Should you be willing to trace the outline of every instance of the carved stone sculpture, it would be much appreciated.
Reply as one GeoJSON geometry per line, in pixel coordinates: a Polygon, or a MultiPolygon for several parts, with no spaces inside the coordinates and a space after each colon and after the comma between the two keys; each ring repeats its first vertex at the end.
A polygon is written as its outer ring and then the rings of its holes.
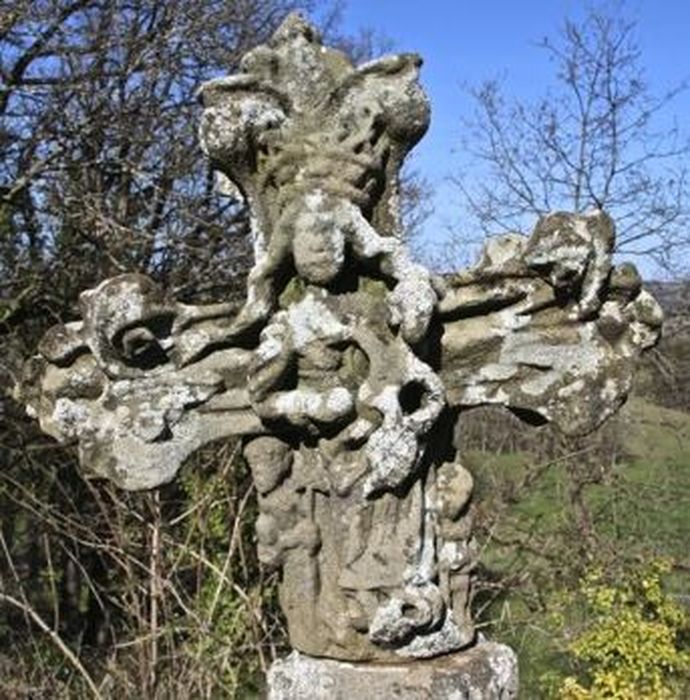
{"type": "Polygon", "coordinates": [[[589,432],[619,408],[629,390],[635,359],[658,338],[662,313],[631,266],[612,267],[614,224],[603,212],[549,214],[538,221],[531,237],[512,235],[490,240],[476,267],[441,280],[411,259],[399,237],[398,174],[405,155],[426,131],[430,109],[418,82],[419,56],[405,53],[354,67],[342,53],[323,47],[315,30],[292,14],[270,40],[245,56],[239,74],[209,82],[202,89],[201,144],[215,168],[228,178],[250,207],[255,257],[244,306],[238,313],[229,305],[188,306],[170,301],[147,277],[123,274],[81,295],[82,321],[52,328],[28,365],[20,395],[46,431],[59,440],[77,439],[83,467],[128,489],[149,489],[171,480],[190,452],[220,437],[241,436],[258,495],[257,541],[261,562],[281,570],[280,598],[294,649],[309,655],[347,661],[399,662],[407,658],[435,657],[474,645],[476,637],[469,609],[474,553],[471,520],[472,477],[459,462],[452,444],[453,427],[465,409],[499,403],[531,422],[552,421],[569,433],[589,432]]]}

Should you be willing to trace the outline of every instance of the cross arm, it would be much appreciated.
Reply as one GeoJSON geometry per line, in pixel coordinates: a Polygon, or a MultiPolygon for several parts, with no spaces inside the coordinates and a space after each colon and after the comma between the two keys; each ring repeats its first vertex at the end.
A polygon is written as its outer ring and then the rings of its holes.
{"type": "Polygon", "coordinates": [[[23,379],[16,392],[45,432],[62,442],[77,441],[81,465],[94,475],[106,477],[127,490],[151,489],[171,480],[190,453],[212,441],[228,437],[263,433],[261,422],[252,409],[245,383],[251,350],[219,342],[220,333],[229,311],[224,305],[192,306],[166,302],[161,292],[149,278],[139,275],[120,275],[80,295],[82,320],[52,327],[43,338],[37,355],[26,362],[23,379]]]}
{"type": "Polygon", "coordinates": [[[584,434],[593,430],[618,410],[630,391],[636,363],[643,351],[654,345],[659,338],[663,316],[658,303],[643,289],[638,273],[631,264],[612,265],[614,233],[612,220],[600,210],[582,215],[554,213],[541,218],[530,237],[513,234],[490,240],[475,268],[450,277],[439,310],[444,328],[441,353],[442,376],[450,404],[462,409],[480,405],[502,404],[530,422],[553,422],[567,434],[584,434]]]}

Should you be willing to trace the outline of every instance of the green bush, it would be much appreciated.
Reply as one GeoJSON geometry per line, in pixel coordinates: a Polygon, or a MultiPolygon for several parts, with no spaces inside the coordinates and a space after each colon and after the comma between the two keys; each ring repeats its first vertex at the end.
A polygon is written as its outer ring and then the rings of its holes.
{"type": "Polygon", "coordinates": [[[670,562],[656,560],[613,581],[600,570],[593,570],[584,578],[579,597],[586,613],[584,627],[570,644],[570,650],[581,669],[581,678],[569,676],[562,683],[558,693],[561,700],[610,699],[621,700],[662,700],[681,697],[681,686],[690,666],[690,652],[684,648],[683,634],[688,628],[688,619],[684,611],[663,591],[661,578],[670,571],[670,562]]]}

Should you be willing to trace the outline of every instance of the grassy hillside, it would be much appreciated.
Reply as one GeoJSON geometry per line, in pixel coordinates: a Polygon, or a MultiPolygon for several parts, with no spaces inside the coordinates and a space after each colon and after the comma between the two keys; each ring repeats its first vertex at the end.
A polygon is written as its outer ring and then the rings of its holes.
{"type": "Polygon", "coordinates": [[[602,451],[583,441],[566,444],[552,459],[537,458],[527,450],[492,454],[475,450],[466,453],[465,460],[476,476],[479,506],[478,519],[483,561],[477,607],[490,635],[508,642],[519,652],[524,697],[544,697],[543,675],[569,671],[566,648],[570,635],[563,604],[588,566],[633,566],[659,556],[672,558],[675,566],[665,582],[667,589],[686,601],[690,588],[690,414],[664,408],[637,398],[631,400],[603,440],[608,449],[602,451]]]}
{"type": "Polygon", "coordinates": [[[620,481],[627,491],[620,502],[616,522],[620,528],[620,535],[634,548],[647,548],[668,554],[690,566],[690,434],[690,414],[663,408],[637,399],[632,401],[626,413],[625,445],[628,455],[618,472],[620,481]]]}

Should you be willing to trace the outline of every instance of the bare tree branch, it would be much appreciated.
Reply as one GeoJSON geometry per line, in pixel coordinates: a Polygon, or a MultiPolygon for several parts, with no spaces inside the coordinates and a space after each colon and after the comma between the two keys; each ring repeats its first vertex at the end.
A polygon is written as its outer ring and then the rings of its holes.
{"type": "Polygon", "coordinates": [[[690,252],[690,204],[687,175],[690,140],[680,134],[678,126],[662,127],[674,99],[688,87],[685,81],[657,97],[650,94],[641,63],[642,57],[636,38],[636,24],[618,11],[594,7],[580,21],[566,20],[558,36],[544,39],[538,44],[555,66],[555,82],[543,98],[533,102],[504,99],[500,84],[491,80],[470,91],[477,107],[473,118],[467,119],[466,149],[484,176],[477,184],[463,183],[459,190],[469,216],[483,235],[495,233],[499,230],[529,230],[535,217],[553,209],[581,211],[591,208],[605,208],[621,226],[618,238],[618,252],[647,255],[658,265],[681,273],[681,257],[668,255],[670,250],[690,252]]]}

